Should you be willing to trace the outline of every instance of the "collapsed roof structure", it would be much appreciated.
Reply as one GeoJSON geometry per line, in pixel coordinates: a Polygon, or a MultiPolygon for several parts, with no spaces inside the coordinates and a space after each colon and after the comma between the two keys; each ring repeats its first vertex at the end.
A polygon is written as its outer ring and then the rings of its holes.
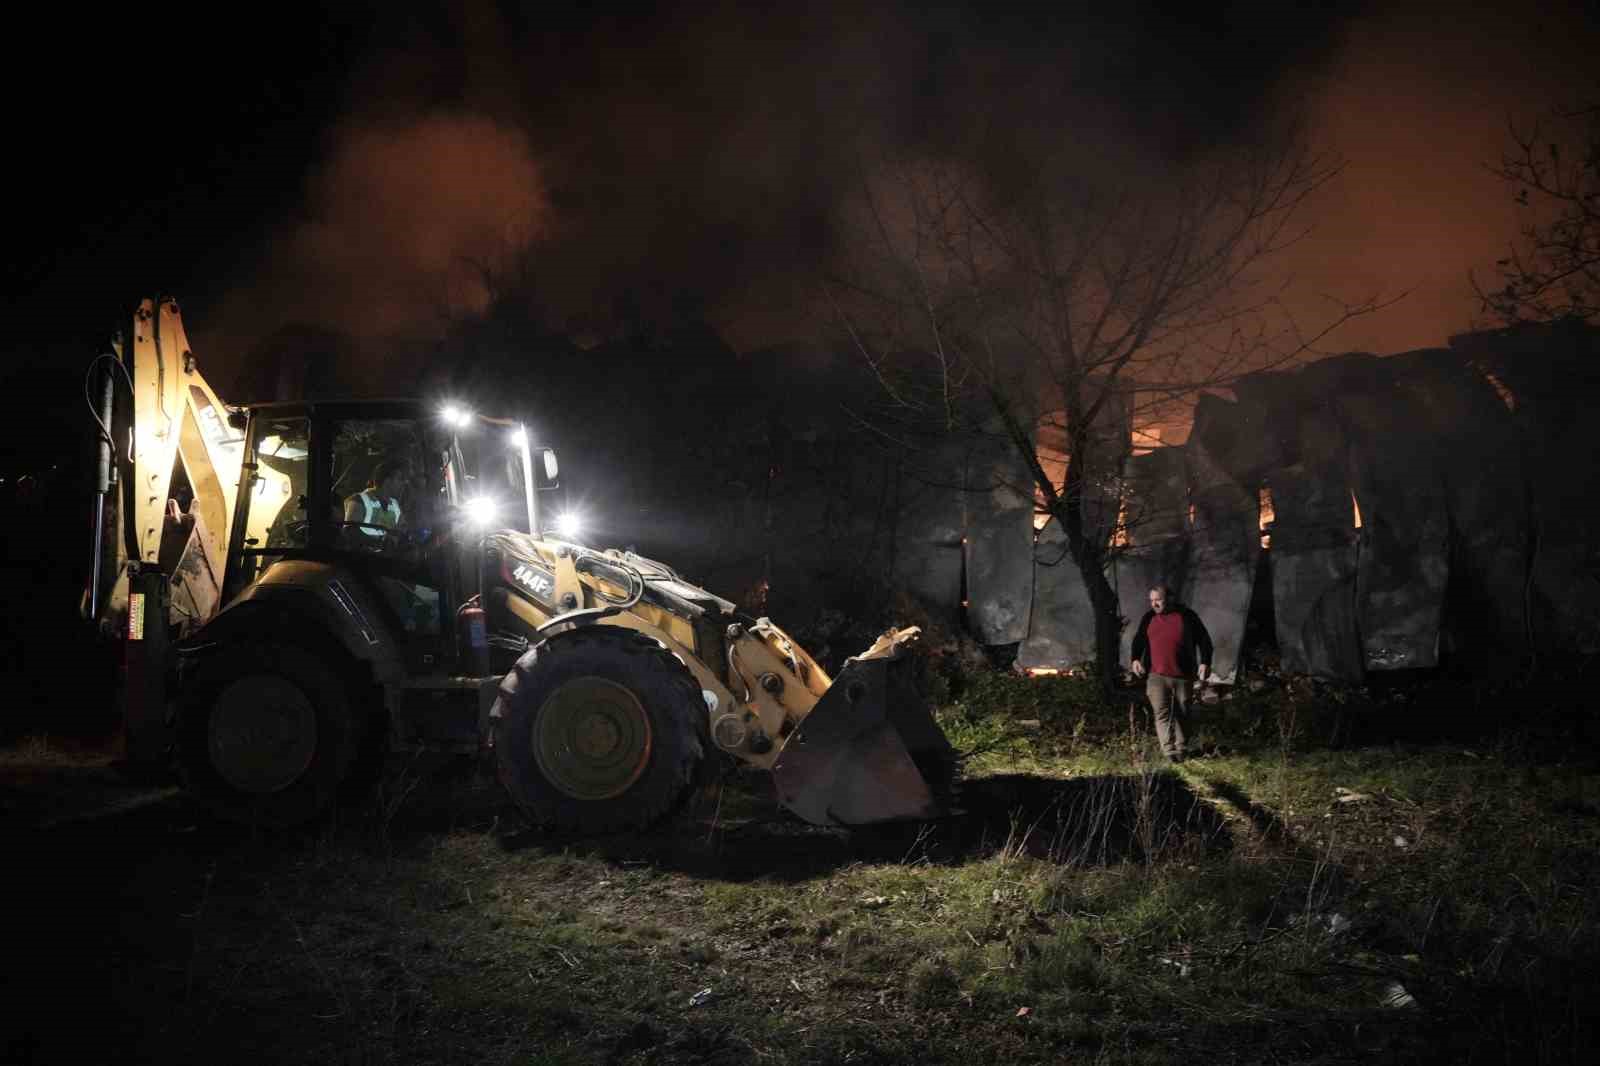
{"type": "MultiPolygon", "coordinates": [[[[1289,370],[1255,374],[1236,382],[1232,397],[1200,396],[1187,442],[1132,455],[1125,468],[1122,500],[1096,503],[1134,511],[1109,575],[1122,603],[1124,654],[1150,585],[1162,581],[1204,618],[1216,644],[1214,669],[1221,682],[1235,678],[1253,603],[1270,605],[1283,670],[1353,681],[1373,672],[1435,667],[1446,657],[1483,673],[1505,673],[1542,649],[1600,644],[1600,451],[1591,438],[1591,415],[1600,400],[1600,331],[1573,323],[1471,333],[1450,339],[1449,347],[1388,356],[1348,353],[1289,370]]],[[[1018,666],[1035,670],[1067,670],[1094,657],[1094,635],[1085,588],[1053,522],[1035,531],[1031,503],[1014,492],[984,490],[981,476],[970,483],[961,503],[968,626],[983,644],[1019,643],[1018,666]]],[[[907,567],[940,577],[918,591],[942,602],[956,590],[942,542],[905,545],[907,567]]],[[[980,473],[1017,460],[997,451],[977,464],[980,473]]],[[[1027,483],[1026,473],[1013,468],[1002,482],[1027,483]]]]}

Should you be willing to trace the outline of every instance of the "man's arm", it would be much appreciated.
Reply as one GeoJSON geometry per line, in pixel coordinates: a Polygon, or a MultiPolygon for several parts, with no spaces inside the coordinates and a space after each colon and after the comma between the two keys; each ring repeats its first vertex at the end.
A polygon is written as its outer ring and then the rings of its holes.
{"type": "Polygon", "coordinates": [[[1130,647],[1130,667],[1136,675],[1142,675],[1145,670],[1143,661],[1147,650],[1147,628],[1152,616],[1152,612],[1146,612],[1142,617],[1137,628],[1130,647]]]}
{"type": "Polygon", "coordinates": [[[343,509],[343,521],[347,523],[360,523],[364,517],[364,509],[358,496],[352,496],[345,499],[343,509]]]}

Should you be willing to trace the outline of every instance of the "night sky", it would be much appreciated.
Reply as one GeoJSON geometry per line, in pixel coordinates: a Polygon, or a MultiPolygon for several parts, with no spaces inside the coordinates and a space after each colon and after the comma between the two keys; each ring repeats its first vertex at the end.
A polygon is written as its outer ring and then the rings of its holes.
{"type": "Polygon", "coordinates": [[[380,374],[386,353],[436,333],[445,314],[471,310],[483,297],[466,263],[501,263],[531,245],[544,301],[558,326],[578,336],[610,328],[623,302],[654,315],[703,314],[741,352],[809,336],[808,281],[829,260],[837,204],[856,177],[862,149],[936,157],[1025,128],[1156,169],[1205,146],[1244,138],[1264,120],[1298,106],[1309,116],[1313,142],[1345,157],[1344,175],[1309,207],[1316,228],[1284,262],[1300,304],[1410,293],[1390,310],[1347,326],[1328,347],[1392,352],[1438,343],[1473,324],[1468,268],[1490,269],[1519,223],[1509,191],[1485,170],[1506,146],[1506,126],[1582,97],[1597,22],[1578,5],[1466,13],[1436,5],[1130,4],[1090,6],[904,5],[654,4],[573,9],[511,4],[272,6],[239,21],[130,9],[116,18],[33,11],[12,29],[12,47],[29,58],[7,67],[13,208],[6,288],[21,298],[4,346],[6,385],[72,382],[94,348],[145,294],[177,295],[202,364],[225,392],[251,346],[286,324],[318,325],[356,338],[380,374]]]}

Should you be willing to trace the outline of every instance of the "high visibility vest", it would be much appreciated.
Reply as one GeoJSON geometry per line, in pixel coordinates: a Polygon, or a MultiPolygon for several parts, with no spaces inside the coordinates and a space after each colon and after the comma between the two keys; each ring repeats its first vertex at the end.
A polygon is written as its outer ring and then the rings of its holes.
{"type": "Polygon", "coordinates": [[[379,527],[389,529],[398,527],[402,515],[397,499],[390,498],[386,507],[381,499],[364,490],[358,495],[364,507],[363,525],[362,532],[370,536],[379,537],[385,535],[378,529],[366,527],[379,527]]]}

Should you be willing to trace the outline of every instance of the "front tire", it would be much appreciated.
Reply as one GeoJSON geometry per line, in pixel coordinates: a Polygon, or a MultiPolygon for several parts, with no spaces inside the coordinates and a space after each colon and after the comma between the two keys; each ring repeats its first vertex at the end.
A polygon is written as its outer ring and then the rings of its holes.
{"type": "Polygon", "coordinates": [[[636,632],[612,626],[586,626],[547,640],[526,652],[506,676],[493,711],[495,760],[501,781],[517,805],[536,823],[576,832],[607,832],[647,828],[671,812],[683,799],[704,756],[705,707],[699,688],[687,668],[658,642],[636,632]]]}
{"type": "Polygon", "coordinates": [[[182,694],[178,739],[180,764],[189,791],[213,813],[226,820],[280,829],[307,823],[333,809],[362,739],[346,685],[334,669],[310,652],[295,646],[240,643],[224,648],[202,661],[182,694]]]}

